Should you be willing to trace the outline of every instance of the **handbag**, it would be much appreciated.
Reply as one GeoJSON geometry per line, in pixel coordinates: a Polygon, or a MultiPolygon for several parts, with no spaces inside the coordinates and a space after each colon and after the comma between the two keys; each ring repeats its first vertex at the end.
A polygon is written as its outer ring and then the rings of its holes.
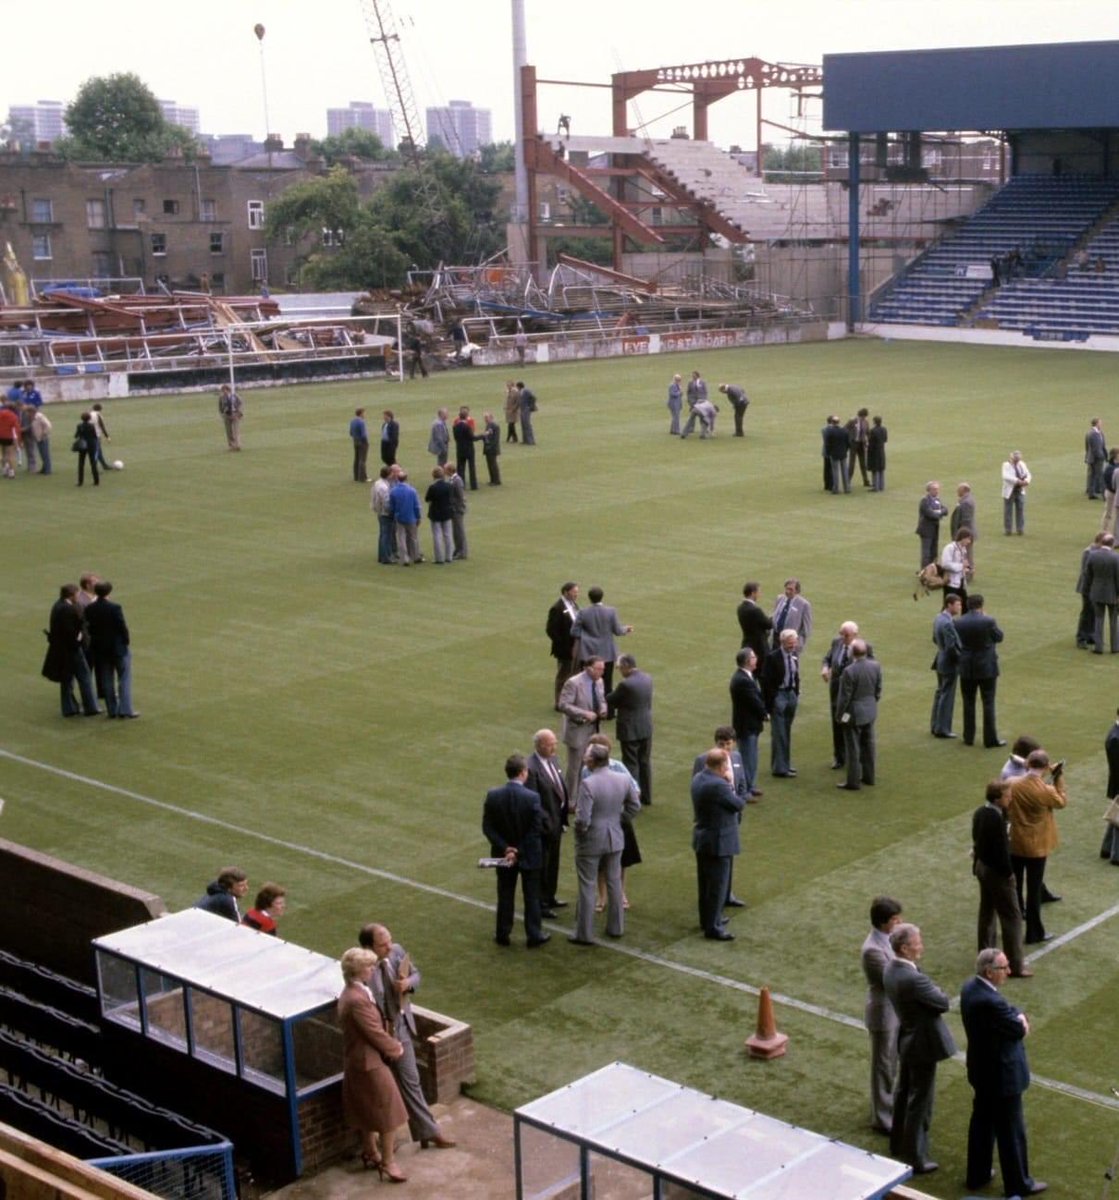
{"type": "Polygon", "coordinates": [[[74,452],[80,452],[83,448],[84,444],[83,440],[79,438],[75,438],[70,449],[74,452]]]}
{"type": "Polygon", "coordinates": [[[1109,800],[1108,806],[1102,818],[1111,826],[1119,827],[1119,798],[1109,800]]]}

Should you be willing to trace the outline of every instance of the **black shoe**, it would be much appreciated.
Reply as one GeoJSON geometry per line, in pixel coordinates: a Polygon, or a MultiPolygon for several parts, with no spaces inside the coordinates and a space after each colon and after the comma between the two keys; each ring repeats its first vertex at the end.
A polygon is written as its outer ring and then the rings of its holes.
{"type": "Polygon", "coordinates": [[[735,896],[731,895],[726,901],[723,908],[744,908],[747,906],[745,902],[735,896]]]}
{"type": "Polygon", "coordinates": [[[843,784],[836,784],[837,789],[841,790],[856,791],[860,790],[860,786],[843,783],[843,784]]]}
{"type": "Polygon", "coordinates": [[[790,769],[784,772],[772,772],[773,776],[779,778],[789,778],[796,777],[797,773],[795,769],[790,768],[790,769]]]}
{"type": "Polygon", "coordinates": [[[1040,903],[1051,903],[1060,902],[1063,898],[1061,895],[1050,892],[1047,888],[1042,893],[1040,899],[1040,903]]]}
{"type": "Polygon", "coordinates": [[[727,941],[734,940],[735,935],[723,930],[713,932],[708,932],[703,935],[707,940],[727,941]]]}
{"type": "Polygon", "coordinates": [[[559,909],[568,907],[568,902],[557,899],[553,899],[547,907],[554,909],[559,909]]]}
{"type": "Polygon", "coordinates": [[[557,918],[557,913],[551,909],[542,909],[540,914],[543,919],[551,919],[553,920],[557,918]]]}
{"type": "Polygon", "coordinates": [[[939,1164],[932,1161],[928,1161],[913,1165],[913,1174],[920,1175],[929,1174],[938,1170],[939,1164]]]}
{"type": "Polygon", "coordinates": [[[572,936],[568,938],[569,943],[575,945],[589,947],[593,947],[598,944],[592,940],[584,940],[572,936]]]}
{"type": "Polygon", "coordinates": [[[956,739],[958,735],[949,731],[948,733],[934,733],[934,737],[942,739],[956,739]]]}
{"type": "Polygon", "coordinates": [[[140,719],[141,714],[133,712],[135,713],[122,714],[118,714],[118,719],[140,719]]]}
{"type": "Polygon", "coordinates": [[[993,1167],[988,1177],[980,1182],[974,1182],[966,1179],[964,1186],[969,1190],[979,1190],[987,1187],[992,1182],[995,1177],[995,1172],[993,1167]]]}
{"type": "Polygon", "coordinates": [[[834,770],[838,769],[842,769],[845,767],[845,763],[837,759],[836,759],[831,762],[830,769],[834,770]]]}
{"type": "Polygon", "coordinates": [[[501,936],[495,936],[494,940],[497,945],[504,947],[510,946],[510,940],[508,936],[503,937],[501,936]]]}
{"type": "Polygon", "coordinates": [[[983,744],[985,748],[994,748],[1005,747],[1007,743],[1006,739],[998,739],[993,742],[983,744]]]}
{"type": "Polygon", "coordinates": [[[1054,939],[1056,935],[1048,933],[1036,938],[1030,938],[1028,937],[1024,939],[1025,944],[1039,944],[1046,943],[1054,939]]]}
{"type": "Polygon", "coordinates": [[[527,940],[526,944],[528,949],[538,948],[551,940],[551,935],[546,933],[537,938],[527,940]]]}
{"type": "Polygon", "coordinates": [[[1035,1181],[1030,1182],[1023,1191],[1022,1195],[1027,1196],[1037,1195],[1046,1191],[1049,1185],[1044,1181],[1035,1181]]]}

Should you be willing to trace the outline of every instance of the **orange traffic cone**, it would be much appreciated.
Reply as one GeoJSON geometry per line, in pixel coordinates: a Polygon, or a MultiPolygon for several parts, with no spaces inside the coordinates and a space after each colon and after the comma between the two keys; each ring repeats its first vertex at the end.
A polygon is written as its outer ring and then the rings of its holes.
{"type": "Polygon", "coordinates": [[[762,1059],[772,1059],[783,1055],[787,1052],[788,1036],[777,1032],[772,999],[768,987],[763,987],[759,995],[758,1014],[755,1034],[746,1039],[745,1046],[750,1057],[762,1059]]]}

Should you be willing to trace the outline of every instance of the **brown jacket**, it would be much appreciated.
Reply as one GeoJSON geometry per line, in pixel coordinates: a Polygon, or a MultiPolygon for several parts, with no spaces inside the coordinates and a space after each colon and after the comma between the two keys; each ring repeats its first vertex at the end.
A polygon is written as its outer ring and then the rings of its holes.
{"type": "Polygon", "coordinates": [[[383,1054],[398,1055],[401,1044],[386,1031],[380,1012],[362,983],[353,981],[344,988],[338,999],[338,1014],[343,1040],[343,1077],[342,1098],[344,1115],[349,1126],[364,1131],[391,1132],[408,1119],[396,1082],[383,1054]]]}
{"type": "Polygon", "coordinates": [[[1058,844],[1059,840],[1053,811],[1067,806],[1067,796],[1063,773],[1052,785],[1039,776],[1029,773],[1012,780],[1008,810],[1011,853],[1019,857],[1046,858],[1058,844]]]}

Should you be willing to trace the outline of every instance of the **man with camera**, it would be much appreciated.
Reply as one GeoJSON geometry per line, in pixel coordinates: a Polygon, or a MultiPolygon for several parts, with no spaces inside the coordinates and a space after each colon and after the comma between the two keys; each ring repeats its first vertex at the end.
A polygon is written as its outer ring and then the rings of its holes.
{"type": "Polygon", "coordinates": [[[1020,905],[1025,913],[1025,943],[1030,944],[1049,941],[1054,936],[1045,932],[1041,917],[1041,895],[1047,858],[1059,841],[1053,811],[1067,806],[1067,793],[1063,775],[1064,761],[1051,765],[1048,754],[1042,749],[1035,749],[1027,759],[1027,773],[1011,781],[1007,813],[1010,830],[1011,859],[1016,879],[1020,905]],[[1025,903],[1021,904],[1024,884],[1025,903]]]}

